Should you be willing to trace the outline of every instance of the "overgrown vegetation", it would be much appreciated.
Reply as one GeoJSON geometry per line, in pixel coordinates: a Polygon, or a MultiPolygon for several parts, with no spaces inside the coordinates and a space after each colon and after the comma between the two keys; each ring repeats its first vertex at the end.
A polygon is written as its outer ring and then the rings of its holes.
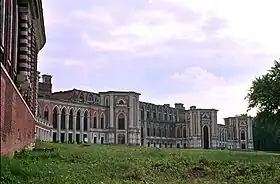
{"type": "Polygon", "coordinates": [[[254,145],[255,149],[259,150],[272,151],[280,151],[280,61],[275,61],[273,67],[264,75],[255,79],[252,84],[252,86],[246,98],[249,102],[248,111],[252,108],[258,108],[258,112],[254,122],[253,128],[254,136],[254,145]]]}
{"type": "Polygon", "coordinates": [[[229,183],[245,183],[276,184],[280,183],[280,155],[261,152],[245,152],[221,150],[207,150],[161,149],[138,147],[104,146],[95,146],[91,147],[78,145],[73,145],[49,143],[42,143],[41,146],[55,149],[47,149],[50,151],[28,151],[17,154],[13,159],[1,158],[1,183],[10,184],[17,183],[32,184],[36,183],[49,184],[90,184],[94,183],[98,184],[129,183],[157,183],[161,184],[184,183],[206,183],[210,184],[229,183]]]}

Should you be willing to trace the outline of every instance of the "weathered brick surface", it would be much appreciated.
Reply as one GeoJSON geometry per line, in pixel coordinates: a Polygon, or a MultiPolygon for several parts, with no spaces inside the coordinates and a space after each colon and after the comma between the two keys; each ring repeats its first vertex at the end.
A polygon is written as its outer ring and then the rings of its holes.
{"type": "Polygon", "coordinates": [[[22,99],[19,94],[15,89],[10,80],[4,71],[1,66],[1,128],[0,132],[1,142],[1,155],[12,155],[16,151],[22,149],[27,146],[34,142],[35,123],[35,119],[31,112],[22,99]]]}

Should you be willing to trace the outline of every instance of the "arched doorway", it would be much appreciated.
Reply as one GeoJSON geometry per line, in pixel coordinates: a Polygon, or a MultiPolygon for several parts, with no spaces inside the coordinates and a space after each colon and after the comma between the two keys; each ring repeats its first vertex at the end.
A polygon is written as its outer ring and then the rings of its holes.
{"type": "Polygon", "coordinates": [[[53,129],[57,129],[59,121],[58,123],[58,109],[56,106],[53,110],[53,120],[52,118],[53,122],[53,129]]]}
{"type": "Polygon", "coordinates": [[[125,134],[118,134],[118,144],[120,144],[124,145],[125,143],[125,134]]]}
{"type": "Polygon", "coordinates": [[[88,131],[88,111],[85,111],[84,114],[83,125],[84,131],[88,131]]]}
{"type": "Polygon", "coordinates": [[[73,113],[73,109],[71,109],[69,115],[69,130],[73,130],[73,116],[74,118],[73,113]]]}
{"type": "Polygon", "coordinates": [[[61,129],[64,130],[65,130],[66,126],[66,108],[63,108],[61,114],[61,129]]]}
{"type": "Polygon", "coordinates": [[[80,127],[81,121],[80,123],[81,119],[80,116],[81,118],[81,112],[79,109],[76,116],[76,130],[79,131],[80,131],[80,127]]]}
{"type": "Polygon", "coordinates": [[[208,126],[204,126],[203,129],[203,145],[204,149],[209,149],[209,133],[208,126]]]}

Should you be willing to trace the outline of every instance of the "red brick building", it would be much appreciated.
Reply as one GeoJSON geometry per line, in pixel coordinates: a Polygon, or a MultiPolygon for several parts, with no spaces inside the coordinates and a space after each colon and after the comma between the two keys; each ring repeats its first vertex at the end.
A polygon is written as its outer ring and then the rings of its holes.
{"type": "Polygon", "coordinates": [[[38,76],[37,71],[37,54],[43,47],[46,41],[42,5],[41,0],[1,0],[0,17],[0,38],[1,46],[0,50],[1,72],[1,127],[0,131],[1,143],[1,155],[11,155],[17,150],[25,148],[34,142],[34,136],[37,107],[37,91],[38,85],[37,80],[38,76]]]}

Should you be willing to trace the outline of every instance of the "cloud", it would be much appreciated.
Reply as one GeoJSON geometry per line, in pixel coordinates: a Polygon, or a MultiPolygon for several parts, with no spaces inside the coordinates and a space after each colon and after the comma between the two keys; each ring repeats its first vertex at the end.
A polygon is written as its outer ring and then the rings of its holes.
{"type": "Polygon", "coordinates": [[[140,1],[122,0],[116,1],[106,0],[98,1],[85,0],[81,2],[69,0],[49,0],[44,2],[45,20],[47,36],[47,43],[40,55],[39,68],[42,73],[51,73],[54,77],[54,89],[80,88],[96,92],[104,90],[133,90],[142,93],[140,100],[163,104],[167,103],[182,102],[187,106],[194,105],[201,108],[214,108],[219,109],[219,124],[223,117],[246,112],[246,102],[244,98],[253,78],[265,71],[280,54],[279,37],[280,27],[277,23],[279,15],[277,8],[279,3],[275,0],[263,1],[249,1],[195,0],[146,0],[140,1]]]}
{"type": "MultiPolygon", "coordinates": [[[[175,84],[185,86],[185,88],[191,88],[191,90],[181,91],[176,92],[171,94],[167,94],[163,96],[153,97],[147,96],[146,99],[152,99],[153,102],[163,104],[167,103],[171,104],[180,103],[184,103],[186,108],[188,108],[193,105],[197,106],[197,108],[212,108],[220,110],[218,114],[219,123],[222,123],[224,117],[233,116],[239,114],[246,113],[247,107],[246,101],[244,99],[247,94],[249,88],[250,82],[246,81],[236,84],[231,84],[221,77],[215,75],[202,68],[198,67],[192,67],[184,70],[180,73],[175,73],[171,76],[175,84]]],[[[255,115],[255,109],[248,114],[255,115]]]]}
{"type": "Polygon", "coordinates": [[[183,72],[179,73],[174,73],[172,76],[172,77],[175,81],[173,82],[180,82],[186,85],[187,86],[192,86],[192,90],[197,91],[201,90],[205,90],[212,89],[214,85],[216,87],[225,85],[226,83],[222,77],[218,77],[207,71],[206,70],[199,67],[192,67],[185,69],[183,72]]]}

